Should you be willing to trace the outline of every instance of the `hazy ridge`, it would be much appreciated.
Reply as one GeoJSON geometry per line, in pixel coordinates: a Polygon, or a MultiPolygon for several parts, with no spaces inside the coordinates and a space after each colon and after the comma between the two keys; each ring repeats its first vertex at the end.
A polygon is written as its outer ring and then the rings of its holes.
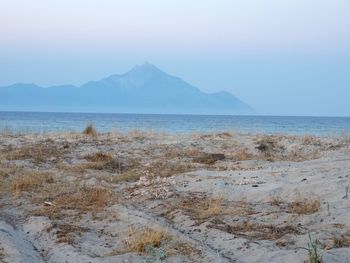
{"type": "Polygon", "coordinates": [[[35,84],[25,84],[19,83],[9,86],[0,88],[0,110],[41,111],[96,112],[144,113],[215,114],[250,114],[254,113],[253,109],[248,105],[229,93],[224,91],[215,93],[206,93],[178,78],[167,74],[156,67],[148,63],[143,63],[145,64],[136,66],[125,74],[116,74],[100,80],[88,82],[79,87],[70,85],[54,86],[46,88],[41,87],[35,84]]]}

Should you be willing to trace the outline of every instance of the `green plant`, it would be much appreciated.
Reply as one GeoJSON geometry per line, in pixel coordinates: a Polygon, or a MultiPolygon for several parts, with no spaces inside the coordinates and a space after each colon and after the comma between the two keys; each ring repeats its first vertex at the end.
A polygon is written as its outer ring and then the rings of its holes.
{"type": "Polygon", "coordinates": [[[146,254],[147,255],[143,257],[142,262],[143,263],[149,263],[162,262],[166,259],[167,255],[164,249],[160,247],[159,248],[151,246],[152,245],[147,245],[145,249],[146,254]]]}
{"type": "Polygon", "coordinates": [[[309,263],[323,263],[322,256],[318,251],[317,244],[318,246],[318,241],[317,239],[313,241],[312,240],[310,232],[309,235],[309,242],[308,246],[309,256],[309,263]]]}
{"type": "Polygon", "coordinates": [[[346,195],[342,198],[344,199],[348,199],[349,197],[348,193],[349,195],[350,186],[350,181],[349,183],[346,187],[346,195]]]}

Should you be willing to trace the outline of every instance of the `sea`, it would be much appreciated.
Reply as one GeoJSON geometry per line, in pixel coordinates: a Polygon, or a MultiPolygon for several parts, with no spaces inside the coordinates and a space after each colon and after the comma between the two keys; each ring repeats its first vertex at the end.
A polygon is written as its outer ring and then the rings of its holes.
{"type": "Polygon", "coordinates": [[[226,131],[230,132],[251,133],[278,134],[305,135],[332,136],[346,134],[350,134],[350,117],[315,117],[271,116],[240,116],[218,115],[176,115],[154,114],[126,114],[92,113],[66,113],[34,112],[0,112],[0,132],[24,133],[43,133],[65,131],[71,131],[80,132],[89,124],[93,124],[96,128],[98,132],[126,132],[134,130],[170,133],[201,133],[222,132],[226,131]]]}

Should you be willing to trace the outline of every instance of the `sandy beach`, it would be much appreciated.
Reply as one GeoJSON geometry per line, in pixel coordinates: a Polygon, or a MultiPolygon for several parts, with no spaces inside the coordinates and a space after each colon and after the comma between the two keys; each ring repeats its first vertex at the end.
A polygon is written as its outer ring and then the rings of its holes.
{"type": "Polygon", "coordinates": [[[0,134],[0,262],[219,262],[283,262],[287,263],[312,262],[311,257],[327,262],[350,263],[350,136],[325,137],[249,134],[226,132],[211,134],[189,134],[181,135],[134,131],[128,133],[56,133],[19,135],[8,133],[0,134]]]}

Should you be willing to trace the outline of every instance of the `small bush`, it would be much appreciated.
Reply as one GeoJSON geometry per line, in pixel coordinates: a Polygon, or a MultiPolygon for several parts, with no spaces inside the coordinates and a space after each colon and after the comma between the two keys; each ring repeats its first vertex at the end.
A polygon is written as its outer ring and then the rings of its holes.
{"type": "Polygon", "coordinates": [[[97,137],[97,132],[95,126],[92,124],[90,124],[84,129],[83,134],[86,135],[94,137],[97,137]]]}

